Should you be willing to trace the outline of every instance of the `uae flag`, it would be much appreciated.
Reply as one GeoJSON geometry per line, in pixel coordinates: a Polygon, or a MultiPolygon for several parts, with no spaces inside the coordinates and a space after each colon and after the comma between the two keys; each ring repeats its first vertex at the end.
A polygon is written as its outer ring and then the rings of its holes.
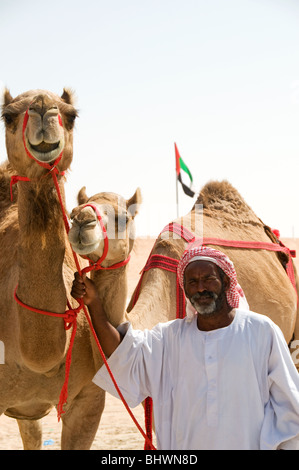
{"type": "Polygon", "coordinates": [[[175,150],[176,166],[176,170],[177,180],[181,183],[182,187],[183,190],[185,194],[191,197],[192,197],[196,194],[192,191],[191,187],[193,180],[192,174],[191,173],[189,169],[185,163],[182,159],[179,153],[176,143],[175,144],[175,150]],[[190,180],[190,183],[188,187],[182,180],[181,172],[182,170],[187,174],[190,180]]]}

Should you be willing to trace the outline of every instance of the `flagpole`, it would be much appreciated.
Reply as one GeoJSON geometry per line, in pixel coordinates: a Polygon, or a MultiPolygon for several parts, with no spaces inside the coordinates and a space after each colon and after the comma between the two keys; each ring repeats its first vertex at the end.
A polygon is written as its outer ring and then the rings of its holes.
{"type": "Polygon", "coordinates": [[[178,179],[177,174],[175,171],[176,179],[176,198],[177,214],[177,219],[179,216],[179,208],[178,193],[178,179]]]}
{"type": "Polygon", "coordinates": [[[177,165],[178,165],[176,153],[176,143],[174,144],[175,148],[175,162],[176,162],[175,166],[175,170],[176,188],[176,199],[177,215],[177,219],[179,216],[179,207],[178,190],[178,178],[177,165]]]}

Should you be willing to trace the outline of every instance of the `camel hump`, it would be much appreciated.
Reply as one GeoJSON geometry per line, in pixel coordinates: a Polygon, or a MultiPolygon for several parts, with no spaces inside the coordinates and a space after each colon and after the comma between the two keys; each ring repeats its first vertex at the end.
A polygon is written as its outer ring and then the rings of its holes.
{"type": "Polygon", "coordinates": [[[211,216],[217,216],[221,215],[222,218],[235,220],[238,223],[243,222],[255,225],[261,225],[261,222],[249,205],[245,201],[237,190],[232,184],[225,180],[221,181],[210,181],[201,190],[194,207],[200,204],[202,205],[206,215],[211,216]]]}
{"type": "Polygon", "coordinates": [[[201,190],[197,200],[195,204],[202,204],[206,207],[216,206],[217,208],[220,203],[225,201],[227,203],[236,204],[236,202],[239,204],[246,204],[244,200],[237,190],[228,181],[225,180],[221,181],[211,181],[206,184],[201,190]]]}

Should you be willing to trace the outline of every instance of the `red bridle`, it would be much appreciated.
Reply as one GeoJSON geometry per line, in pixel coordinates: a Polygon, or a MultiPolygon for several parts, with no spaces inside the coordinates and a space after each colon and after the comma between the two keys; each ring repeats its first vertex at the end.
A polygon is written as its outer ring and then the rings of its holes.
{"type": "MultiPolygon", "coordinates": [[[[52,171],[54,166],[55,168],[61,159],[63,154],[63,149],[56,159],[53,164],[42,162],[36,159],[31,153],[27,147],[26,143],[25,132],[27,125],[29,117],[29,108],[28,108],[25,114],[23,122],[22,130],[22,134],[23,144],[28,157],[34,160],[41,166],[52,171]]],[[[63,127],[62,119],[59,113],[58,116],[58,121],[60,126],[63,127]]]]}
{"type": "Polygon", "coordinates": [[[82,209],[86,207],[91,207],[95,212],[99,221],[103,235],[104,243],[104,248],[103,253],[99,259],[94,263],[88,256],[84,256],[84,258],[88,259],[90,264],[81,271],[85,273],[95,270],[111,270],[119,268],[126,265],[130,259],[130,255],[124,260],[114,264],[110,266],[104,267],[101,264],[106,258],[109,248],[109,242],[106,228],[102,219],[102,217],[98,208],[95,204],[87,203],[82,208],[82,209]]]}
{"type": "MultiPolygon", "coordinates": [[[[18,297],[16,293],[17,285],[14,292],[14,297],[17,303],[24,308],[31,311],[42,314],[63,319],[66,330],[72,328],[69,348],[67,352],[65,364],[65,380],[60,395],[59,402],[57,406],[58,422],[64,412],[63,407],[67,400],[68,392],[68,384],[71,362],[72,350],[75,338],[77,327],[77,315],[83,309],[85,315],[104,363],[119,396],[132,419],[138,429],[151,449],[156,450],[134,416],[127,403],[116,382],[97,337],[89,315],[82,299],[78,300],[78,304],[77,308],[71,308],[68,303],[69,309],[63,314],[41,310],[24,304],[18,297]]],[[[26,127],[28,120],[28,109],[25,115],[23,125],[23,140],[26,152],[28,156],[36,161],[40,165],[48,169],[53,179],[58,196],[62,212],[65,227],[67,234],[69,231],[69,225],[64,206],[57,178],[57,175],[63,175],[65,172],[59,172],[56,166],[62,156],[62,152],[55,161],[53,165],[41,162],[34,158],[27,148],[24,136],[26,127]]],[[[96,206],[89,204],[96,211],[104,236],[104,251],[102,257],[97,262],[82,270],[81,270],[76,253],[72,250],[77,269],[80,275],[84,272],[90,271],[94,269],[116,269],[128,263],[130,256],[125,260],[108,267],[103,267],[99,264],[106,258],[108,250],[108,239],[106,230],[100,214],[96,206]]],[[[31,181],[30,178],[14,175],[11,179],[11,197],[12,195],[12,185],[20,181],[31,181]]],[[[59,117],[61,126],[63,125],[60,115],[59,117]]]]}
{"type": "MultiPolygon", "coordinates": [[[[61,159],[63,154],[63,149],[61,152],[53,163],[48,163],[39,161],[32,155],[27,146],[26,142],[25,133],[29,117],[29,107],[25,113],[23,122],[22,131],[22,137],[23,143],[27,156],[36,162],[40,166],[49,170],[49,172],[42,176],[42,178],[47,177],[48,173],[60,175],[64,175],[65,173],[64,171],[60,172],[57,168],[57,164],[59,163],[61,159]]],[[[10,189],[11,200],[13,200],[13,196],[12,187],[15,184],[19,181],[29,182],[34,180],[24,176],[15,175],[11,176],[10,189]]],[[[62,119],[59,113],[58,115],[58,121],[60,126],[63,127],[62,119]]]]}

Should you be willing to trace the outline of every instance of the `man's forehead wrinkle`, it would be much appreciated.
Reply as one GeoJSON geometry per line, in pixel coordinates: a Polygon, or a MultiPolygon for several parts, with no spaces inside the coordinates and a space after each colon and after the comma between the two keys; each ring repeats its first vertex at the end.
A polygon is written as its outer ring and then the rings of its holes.
{"type": "Polygon", "coordinates": [[[196,261],[191,261],[187,266],[184,273],[185,275],[186,271],[190,272],[192,269],[192,271],[203,272],[209,271],[211,272],[218,273],[218,266],[212,262],[210,261],[198,260],[194,260],[196,261]]]}

